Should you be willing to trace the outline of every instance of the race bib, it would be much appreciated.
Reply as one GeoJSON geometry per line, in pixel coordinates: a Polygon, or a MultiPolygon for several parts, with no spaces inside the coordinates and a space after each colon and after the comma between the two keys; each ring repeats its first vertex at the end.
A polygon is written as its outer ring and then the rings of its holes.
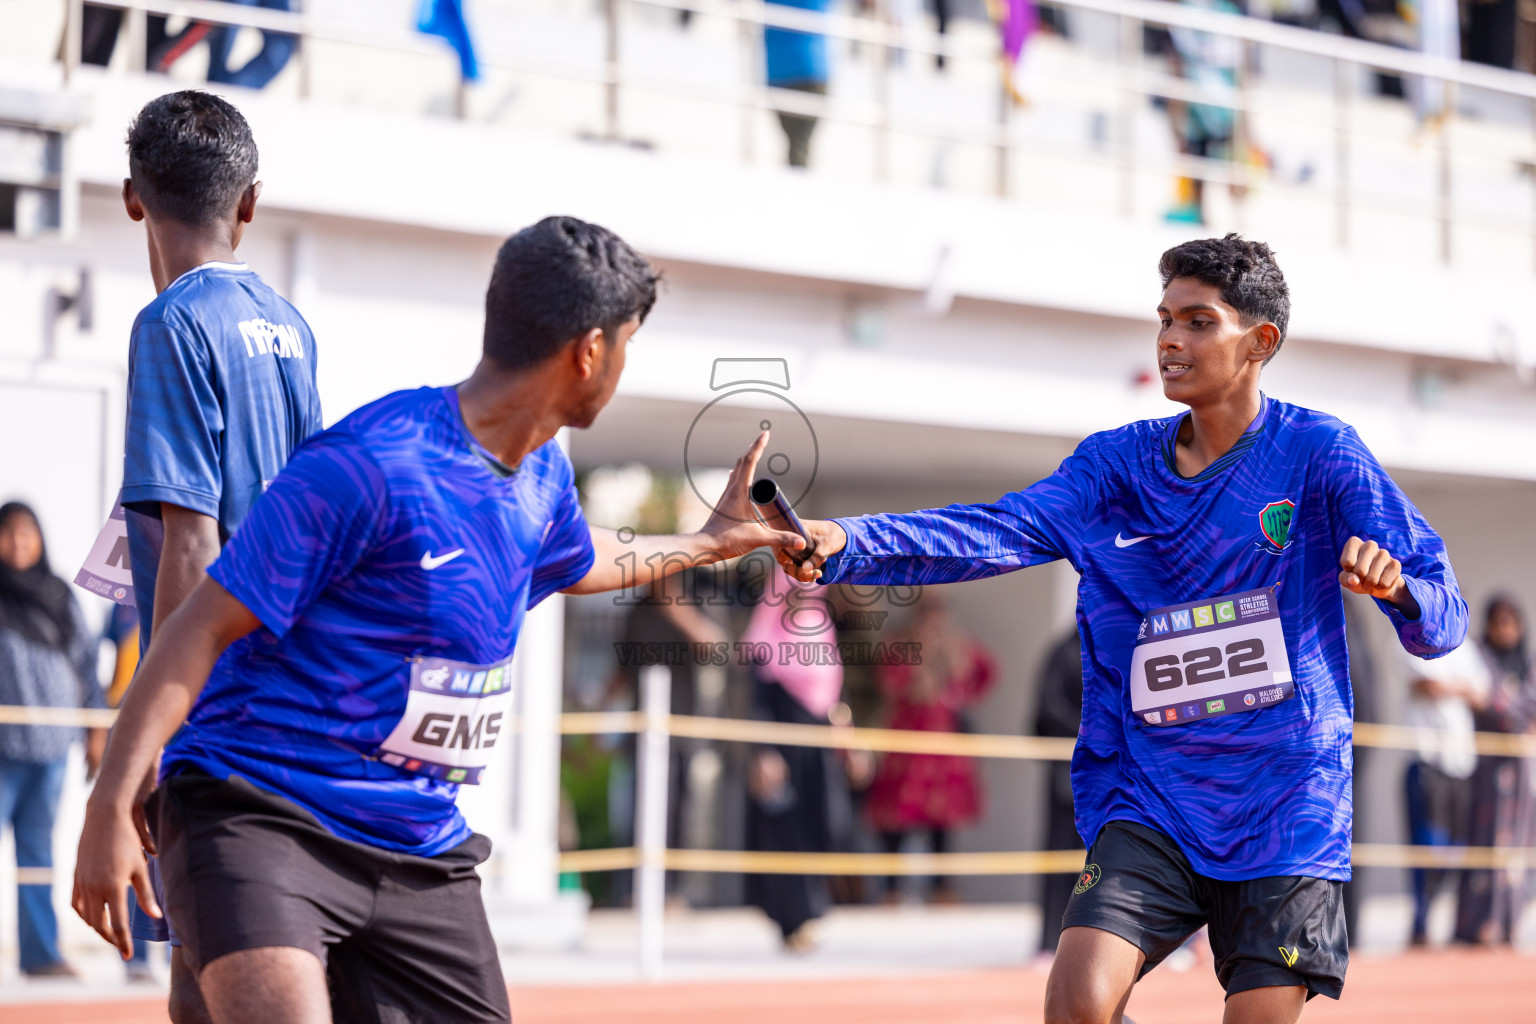
{"type": "Polygon", "coordinates": [[[398,725],[372,755],[382,762],[445,782],[478,785],[499,737],[508,724],[513,708],[511,659],[490,666],[477,666],[428,656],[413,660],[407,708],[398,725]]]}
{"type": "Polygon", "coordinates": [[[133,582],[129,556],[125,512],[119,502],[114,506],[109,518],[98,535],[83,565],[74,579],[75,584],[93,593],[123,605],[134,606],[133,582]]]}
{"type": "Polygon", "coordinates": [[[1143,618],[1133,656],[1130,683],[1133,712],[1149,726],[1163,726],[1265,708],[1294,696],[1294,686],[1283,636],[1275,587],[1156,609],[1143,618]]]}

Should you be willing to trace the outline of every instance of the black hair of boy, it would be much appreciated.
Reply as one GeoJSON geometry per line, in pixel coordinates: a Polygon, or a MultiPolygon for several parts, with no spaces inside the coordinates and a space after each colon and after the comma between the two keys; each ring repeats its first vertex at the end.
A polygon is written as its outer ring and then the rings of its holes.
{"type": "Polygon", "coordinates": [[[1221,300],[1237,311],[1245,328],[1265,322],[1273,323],[1279,332],[1278,351],[1286,336],[1290,311],[1290,299],[1288,286],[1269,246],[1261,242],[1245,240],[1234,232],[1223,237],[1189,241],[1165,251],[1158,262],[1164,289],[1175,278],[1195,278],[1219,290],[1221,300]]]}
{"type": "Polygon", "coordinates": [[[637,317],[643,322],[655,302],[658,276],[648,261],[616,234],[603,227],[571,217],[553,215],[508,237],[498,252],[487,293],[483,354],[505,370],[521,370],[544,361],[573,339],[599,327],[611,346],[621,325],[637,317]]]}
{"type": "Polygon", "coordinates": [[[220,97],[196,89],[165,94],[147,103],[130,126],[127,139],[131,181],[149,214],[195,227],[209,226],[234,217],[240,197],[255,182],[259,154],[248,123],[234,106],[220,97]]]}

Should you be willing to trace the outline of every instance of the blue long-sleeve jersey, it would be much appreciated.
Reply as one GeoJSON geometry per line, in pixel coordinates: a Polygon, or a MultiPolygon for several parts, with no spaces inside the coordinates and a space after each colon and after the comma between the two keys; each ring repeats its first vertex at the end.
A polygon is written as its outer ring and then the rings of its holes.
{"type": "Polygon", "coordinates": [[[1065,557],[1081,574],[1077,615],[1082,642],[1085,708],[1071,769],[1078,830],[1089,845],[1108,821],[1140,822],[1172,836],[1199,873],[1229,881],[1281,875],[1349,879],[1353,709],[1338,558],[1350,535],[1375,541],[1398,558],[1421,613],[1413,622],[1382,602],[1406,651],[1428,658],[1444,654],[1464,640],[1469,616],[1442,541],[1349,426],[1327,415],[1266,398],[1257,420],[1228,453],[1192,479],[1177,474],[1173,447],[1183,416],[1139,422],[1088,437],[1053,475],[989,504],[839,519],[849,542],[825,567],[822,583],[933,584],[983,578],[1065,557]],[[1167,726],[1150,726],[1131,710],[1130,671],[1139,630],[1156,609],[1274,587],[1296,696],[1268,707],[1167,726]]]}

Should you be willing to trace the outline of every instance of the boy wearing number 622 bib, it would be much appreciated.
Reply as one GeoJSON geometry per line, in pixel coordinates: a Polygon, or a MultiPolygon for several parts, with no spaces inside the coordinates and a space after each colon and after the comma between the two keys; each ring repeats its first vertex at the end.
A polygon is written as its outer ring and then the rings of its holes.
{"type": "Polygon", "coordinates": [[[1181,245],[1162,255],[1157,356],[1165,394],[1191,411],[1092,435],[1049,477],[992,503],[806,523],[816,552],[802,567],[778,553],[792,575],[825,583],[932,584],[983,578],[1064,557],[1081,573],[1077,617],[1082,639],[1085,706],[1071,771],[1079,831],[1091,849],[1067,909],[1045,1001],[1047,1022],[1118,1022],[1135,981],[1207,924],[1230,1024],[1295,1022],[1309,996],[1341,994],[1348,952],[1339,888],[1350,876],[1352,718],[1342,588],[1374,597],[1409,653],[1434,658],[1459,646],[1467,629],[1467,609],[1440,539],[1349,426],[1330,416],[1280,402],[1259,391],[1260,371],[1283,343],[1290,308],[1287,286],[1267,246],[1230,235],[1181,245]]]}

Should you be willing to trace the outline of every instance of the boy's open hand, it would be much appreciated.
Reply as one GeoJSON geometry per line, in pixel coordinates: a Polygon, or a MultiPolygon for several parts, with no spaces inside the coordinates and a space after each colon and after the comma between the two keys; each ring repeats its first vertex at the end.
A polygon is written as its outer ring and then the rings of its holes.
{"type": "Polygon", "coordinates": [[[129,930],[128,889],[131,885],[142,909],[153,917],[161,917],[148,876],[147,860],[130,814],[99,801],[89,802],[78,851],[71,905],[79,916],[103,938],[118,949],[124,960],[131,959],[134,942],[129,930]]]}
{"type": "Polygon", "coordinates": [[[700,531],[708,536],[715,554],[723,560],[738,556],[763,546],[772,546],[777,554],[781,550],[798,550],[804,546],[804,539],[792,531],[773,529],[761,522],[750,499],[750,489],[756,475],[756,468],[769,439],[769,432],[763,431],[754,443],[737,461],[713,513],[700,531]]]}

